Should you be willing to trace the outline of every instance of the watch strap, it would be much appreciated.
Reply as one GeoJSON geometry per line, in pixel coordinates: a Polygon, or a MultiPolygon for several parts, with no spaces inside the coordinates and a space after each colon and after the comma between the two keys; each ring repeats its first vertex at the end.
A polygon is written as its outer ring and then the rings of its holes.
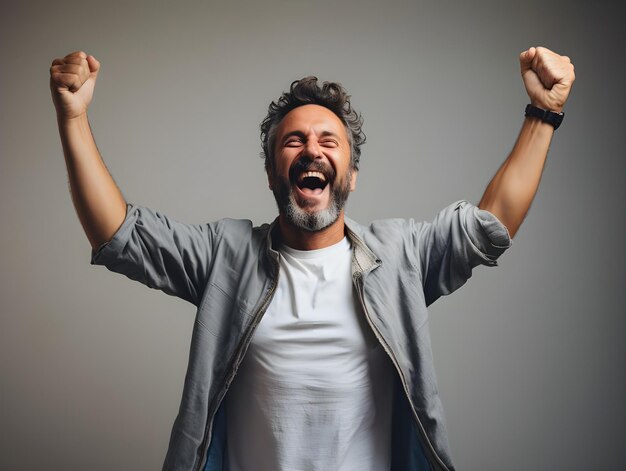
{"type": "Polygon", "coordinates": [[[563,120],[564,115],[563,111],[558,113],[551,111],[542,109],[534,106],[528,103],[525,110],[525,116],[529,116],[538,118],[542,121],[551,124],[555,130],[560,126],[563,120]]]}

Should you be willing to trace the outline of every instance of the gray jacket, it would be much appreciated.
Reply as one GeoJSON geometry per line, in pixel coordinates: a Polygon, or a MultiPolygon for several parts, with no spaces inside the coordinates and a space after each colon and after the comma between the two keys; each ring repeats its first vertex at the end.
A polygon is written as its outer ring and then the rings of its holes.
{"type": "MultiPolygon", "coordinates": [[[[278,253],[273,247],[278,234],[276,221],[255,228],[249,220],[222,219],[212,223],[193,225],[179,222],[148,208],[128,203],[126,218],[111,240],[92,252],[91,264],[104,266],[148,286],[193,303],[197,308],[181,405],[172,430],[163,470],[225,470],[226,434],[224,398],[242,360],[255,330],[272,298],[279,274],[278,253]]],[[[497,266],[496,260],[512,243],[506,227],[492,214],[462,199],[441,210],[432,222],[398,219],[380,220],[365,226],[346,218],[346,233],[353,246],[353,282],[369,325],[387,353],[396,372],[393,402],[392,470],[453,470],[434,368],[429,334],[427,305],[463,286],[477,265],[497,266]]]]}

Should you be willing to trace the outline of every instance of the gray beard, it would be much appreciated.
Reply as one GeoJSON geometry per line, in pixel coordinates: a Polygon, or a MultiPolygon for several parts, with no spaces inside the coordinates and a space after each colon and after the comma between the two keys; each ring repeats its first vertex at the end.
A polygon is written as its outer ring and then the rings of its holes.
{"type": "Polygon", "coordinates": [[[350,191],[351,172],[349,172],[345,179],[338,185],[331,188],[328,207],[322,210],[315,212],[309,212],[299,206],[295,199],[289,180],[285,177],[281,177],[278,182],[278,188],[273,191],[280,214],[283,214],[288,221],[296,227],[307,231],[314,232],[320,231],[332,225],[338,218],[347,201],[350,191]]]}

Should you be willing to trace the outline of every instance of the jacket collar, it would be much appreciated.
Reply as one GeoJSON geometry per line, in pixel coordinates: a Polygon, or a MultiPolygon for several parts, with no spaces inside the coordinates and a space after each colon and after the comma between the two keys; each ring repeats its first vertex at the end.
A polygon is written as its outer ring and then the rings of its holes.
{"type": "MultiPolygon", "coordinates": [[[[382,264],[382,260],[366,245],[362,238],[363,228],[361,225],[349,218],[344,217],[345,230],[347,238],[351,241],[353,248],[353,261],[352,268],[353,276],[357,273],[363,275],[377,268],[382,264]]],[[[266,245],[269,256],[277,262],[279,259],[279,253],[276,249],[274,242],[280,240],[280,235],[278,223],[279,219],[277,216],[269,226],[266,238],[266,245]]]]}
{"type": "Polygon", "coordinates": [[[353,277],[355,273],[360,273],[364,275],[377,268],[382,264],[382,260],[366,245],[362,238],[363,230],[362,226],[349,218],[345,217],[344,220],[346,230],[346,234],[351,241],[354,247],[353,256],[353,277]]]}

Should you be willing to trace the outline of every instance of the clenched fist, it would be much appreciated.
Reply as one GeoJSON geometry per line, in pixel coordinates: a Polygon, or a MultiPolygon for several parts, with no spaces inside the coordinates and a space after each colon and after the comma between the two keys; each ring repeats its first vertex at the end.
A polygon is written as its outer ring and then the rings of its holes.
{"type": "Polygon", "coordinates": [[[533,105],[545,109],[557,112],[561,112],[569,94],[575,78],[574,67],[569,57],[559,55],[544,47],[532,47],[520,54],[521,73],[525,87],[533,105]]]}
{"type": "Polygon", "coordinates": [[[61,119],[72,119],[86,113],[88,107],[92,99],[97,75],[101,65],[93,56],[89,56],[80,50],[67,55],[63,58],[54,59],[50,68],[50,85],[53,101],[57,111],[57,116],[61,119]]]}

